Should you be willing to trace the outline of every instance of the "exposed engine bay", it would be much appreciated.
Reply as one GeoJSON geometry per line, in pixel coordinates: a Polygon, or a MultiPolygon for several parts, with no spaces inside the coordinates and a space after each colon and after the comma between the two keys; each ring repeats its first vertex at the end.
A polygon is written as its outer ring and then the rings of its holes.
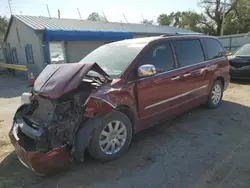
{"type": "Polygon", "coordinates": [[[29,95],[29,101],[24,103],[15,114],[13,130],[14,130],[16,139],[18,140],[19,145],[27,151],[37,151],[46,152],[53,149],[66,145],[70,151],[73,147],[75,142],[75,138],[76,134],[80,127],[88,118],[83,116],[85,105],[91,93],[103,84],[99,81],[94,79],[84,79],[79,86],[75,89],[71,91],[64,94],[57,99],[53,99],[34,92],[25,95],[29,95]]]}

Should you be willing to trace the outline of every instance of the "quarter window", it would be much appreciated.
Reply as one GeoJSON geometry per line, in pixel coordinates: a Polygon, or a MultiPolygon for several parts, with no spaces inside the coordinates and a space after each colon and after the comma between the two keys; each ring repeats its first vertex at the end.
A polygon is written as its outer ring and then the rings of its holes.
{"type": "Polygon", "coordinates": [[[191,39],[193,40],[177,40],[173,42],[177,57],[178,62],[180,67],[183,67],[191,65],[205,61],[204,60],[204,54],[201,45],[200,41],[195,39],[196,40],[191,39]]]}
{"type": "Polygon", "coordinates": [[[170,43],[168,42],[164,42],[166,43],[157,44],[153,46],[153,47],[149,49],[139,62],[138,67],[145,64],[151,64],[155,66],[157,73],[160,73],[174,69],[174,60],[170,43]]]}
{"type": "Polygon", "coordinates": [[[218,58],[224,56],[225,54],[224,50],[221,45],[217,40],[213,39],[203,39],[202,42],[203,40],[203,44],[205,51],[206,51],[208,60],[210,60],[218,58]]]}

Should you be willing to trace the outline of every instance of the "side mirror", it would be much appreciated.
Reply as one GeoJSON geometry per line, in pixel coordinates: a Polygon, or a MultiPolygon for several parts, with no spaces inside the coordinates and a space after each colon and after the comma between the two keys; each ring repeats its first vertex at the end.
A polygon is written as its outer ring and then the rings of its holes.
{"type": "Polygon", "coordinates": [[[154,65],[150,64],[145,64],[147,65],[143,65],[138,68],[138,77],[141,78],[154,75],[156,74],[156,69],[154,65]]]}

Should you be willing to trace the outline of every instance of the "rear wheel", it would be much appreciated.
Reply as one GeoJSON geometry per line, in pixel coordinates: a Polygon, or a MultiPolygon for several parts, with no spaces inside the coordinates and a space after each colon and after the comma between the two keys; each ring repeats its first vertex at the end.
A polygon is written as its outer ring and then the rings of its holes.
{"type": "Polygon", "coordinates": [[[221,103],[223,95],[223,85],[221,81],[219,80],[217,80],[215,81],[209,96],[208,101],[207,103],[208,107],[213,109],[219,107],[219,106],[221,103]]]}
{"type": "Polygon", "coordinates": [[[129,147],[132,137],[132,125],[130,121],[126,115],[118,111],[114,111],[110,113],[94,131],[93,136],[89,145],[88,150],[91,156],[95,158],[96,159],[103,161],[108,161],[116,159],[120,157],[126,152],[129,147]]]}

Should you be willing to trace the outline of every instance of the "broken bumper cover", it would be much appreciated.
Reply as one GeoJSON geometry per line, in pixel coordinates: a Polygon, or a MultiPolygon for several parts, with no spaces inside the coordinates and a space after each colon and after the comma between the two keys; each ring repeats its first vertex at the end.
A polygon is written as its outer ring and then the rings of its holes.
{"type": "Polygon", "coordinates": [[[63,169],[67,168],[69,164],[69,155],[65,147],[57,148],[45,153],[38,151],[32,152],[24,151],[26,150],[19,145],[11,131],[10,130],[9,136],[12,143],[15,148],[15,151],[18,157],[18,158],[23,165],[34,172],[38,175],[48,175],[63,169]]]}

